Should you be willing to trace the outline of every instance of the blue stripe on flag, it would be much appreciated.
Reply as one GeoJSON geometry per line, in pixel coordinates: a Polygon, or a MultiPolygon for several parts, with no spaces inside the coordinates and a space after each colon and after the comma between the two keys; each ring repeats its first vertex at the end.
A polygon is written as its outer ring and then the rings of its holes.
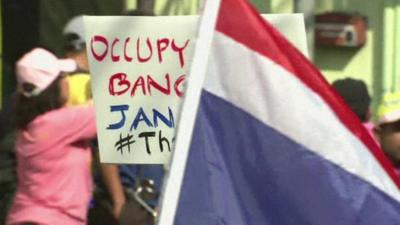
{"type": "MultiPolygon", "coordinates": [[[[314,153],[263,123],[226,101],[207,92],[203,92],[195,127],[176,217],[175,225],[242,225],[246,224],[251,225],[339,225],[343,224],[384,225],[400,224],[400,204],[367,182],[314,153]]],[[[328,136],[326,141],[330,141],[328,136]]]]}

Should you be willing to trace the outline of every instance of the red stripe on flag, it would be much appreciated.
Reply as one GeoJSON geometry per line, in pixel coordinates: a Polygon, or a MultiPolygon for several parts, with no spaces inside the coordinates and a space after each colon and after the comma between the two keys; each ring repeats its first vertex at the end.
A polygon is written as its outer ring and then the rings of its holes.
{"type": "Polygon", "coordinates": [[[397,177],[393,167],[390,162],[379,147],[359,121],[355,115],[344,102],[323,77],[319,70],[294,47],[271,25],[265,21],[253,7],[243,0],[222,0],[216,26],[216,30],[226,35],[256,52],[270,59],[284,68],[299,79],[322,98],[330,107],[335,112],[337,116],[348,129],[363,142],[379,162],[400,190],[400,181],[397,177]]]}

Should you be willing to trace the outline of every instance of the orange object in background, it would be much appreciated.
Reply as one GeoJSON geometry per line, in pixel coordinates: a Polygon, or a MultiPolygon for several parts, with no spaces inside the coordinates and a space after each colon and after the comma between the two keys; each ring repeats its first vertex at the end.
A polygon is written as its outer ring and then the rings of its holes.
{"type": "Polygon", "coordinates": [[[360,47],[364,45],[366,41],[367,22],[365,17],[357,13],[330,12],[317,15],[315,19],[316,24],[315,29],[315,40],[317,45],[333,46],[340,47],[360,47]]]}

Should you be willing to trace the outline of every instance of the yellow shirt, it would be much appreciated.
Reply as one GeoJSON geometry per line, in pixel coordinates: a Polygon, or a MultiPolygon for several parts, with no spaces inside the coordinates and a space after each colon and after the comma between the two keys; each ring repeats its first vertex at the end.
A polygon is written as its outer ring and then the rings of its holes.
{"type": "Polygon", "coordinates": [[[90,76],[89,74],[85,73],[78,73],[80,74],[76,74],[67,76],[67,78],[69,86],[69,98],[67,102],[68,107],[69,106],[78,105],[82,104],[87,103],[87,101],[91,99],[90,76]]]}

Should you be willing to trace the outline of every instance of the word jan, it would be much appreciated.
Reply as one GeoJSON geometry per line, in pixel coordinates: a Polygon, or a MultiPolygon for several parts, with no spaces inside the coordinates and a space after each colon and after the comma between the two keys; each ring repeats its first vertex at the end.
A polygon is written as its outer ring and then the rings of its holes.
{"type": "Polygon", "coordinates": [[[151,75],[137,77],[135,80],[131,81],[127,79],[127,73],[116,73],[111,75],[109,79],[109,94],[113,96],[117,96],[122,95],[130,91],[130,96],[135,96],[137,91],[143,95],[152,95],[152,90],[156,90],[156,91],[165,95],[170,95],[174,93],[177,97],[182,97],[183,93],[183,86],[185,79],[186,75],[182,75],[176,78],[176,80],[172,80],[171,76],[167,73],[164,77],[165,82],[162,84],[154,79],[151,75]]]}
{"type": "Polygon", "coordinates": [[[119,38],[112,38],[110,41],[107,37],[100,35],[95,35],[91,38],[90,45],[91,55],[98,61],[103,61],[109,54],[109,56],[113,62],[117,62],[121,61],[130,62],[135,61],[139,63],[146,63],[154,57],[157,57],[159,64],[163,63],[165,57],[165,53],[169,52],[176,56],[179,60],[179,64],[182,69],[185,64],[184,51],[189,44],[189,40],[179,44],[174,38],[160,38],[156,40],[150,40],[150,38],[146,38],[145,44],[141,38],[136,38],[136,44],[131,44],[131,38],[127,37],[122,40],[119,38]],[[155,52],[153,55],[153,48],[155,52]]]}
{"type": "MultiPolygon", "coordinates": [[[[142,124],[146,127],[160,127],[160,121],[165,125],[170,128],[175,128],[174,116],[172,111],[170,107],[168,107],[168,114],[167,116],[163,114],[158,110],[153,108],[150,113],[144,111],[143,107],[140,107],[134,116],[134,118],[130,126],[130,131],[135,130],[142,124]],[[151,114],[153,115],[151,117],[147,116],[151,114]]],[[[119,129],[124,127],[126,122],[126,114],[125,112],[129,110],[129,105],[114,105],[110,107],[110,112],[114,112],[118,113],[119,111],[120,118],[118,122],[109,125],[106,129],[114,130],[119,129]]]]}

